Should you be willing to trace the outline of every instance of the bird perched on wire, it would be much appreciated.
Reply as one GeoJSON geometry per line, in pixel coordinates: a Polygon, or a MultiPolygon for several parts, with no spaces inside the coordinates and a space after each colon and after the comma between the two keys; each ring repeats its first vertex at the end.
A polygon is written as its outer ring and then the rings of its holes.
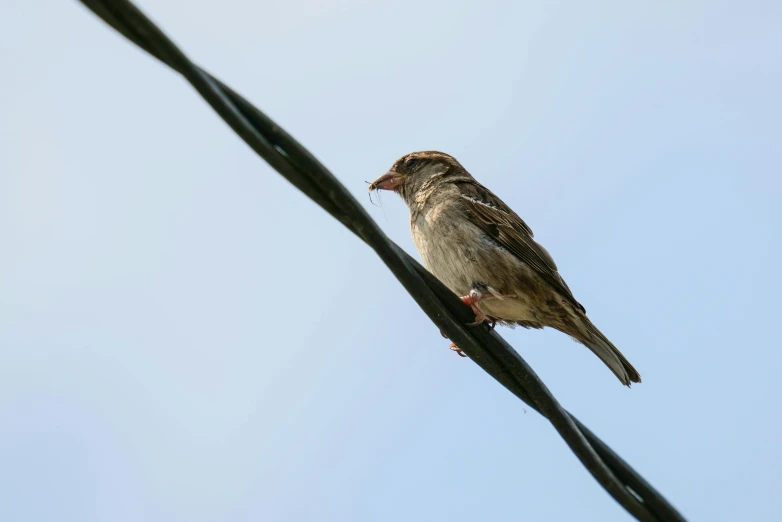
{"type": "MultiPolygon", "coordinates": [[[[641,381],[640,375],[621,353],[587,317],[584,307],[576,300],[560,274],[550,254],[534,240],[532,231],[522,219],[494,194],[475,180],[457,160],[445,153],[434,151],[409,153],[397,160],[390,170],[369,185],[369,190],[390,190],[400,194],[409,208],[412,237],[426,268],[471,307],[476,316],[475,326],[484,322],[537,329],[551,327],[569,335],[595,353],[625,385],[641,381]]],[[[450,347],[462,356],[466,355],[452,342],[450,347]]]]}

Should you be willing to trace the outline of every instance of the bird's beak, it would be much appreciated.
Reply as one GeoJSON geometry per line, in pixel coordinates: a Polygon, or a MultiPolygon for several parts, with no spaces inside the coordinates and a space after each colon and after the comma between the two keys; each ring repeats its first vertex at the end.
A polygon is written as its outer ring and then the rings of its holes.
{"type": "Polygon", "coordinates": [[[404,182],[404,176],[394,171],[389,171],[378,178],[369,185],[369,191],[378,190],[396,190],[404,182]]]}

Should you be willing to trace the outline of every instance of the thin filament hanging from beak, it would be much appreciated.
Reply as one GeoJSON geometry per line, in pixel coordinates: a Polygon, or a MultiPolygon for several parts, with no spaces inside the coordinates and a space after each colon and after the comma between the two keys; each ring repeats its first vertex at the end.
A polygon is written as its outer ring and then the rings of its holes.
{"type": "MultiPolygon", "coordinates": [[[[374,192],[378,192],[378,199],[380,198],[379,191],[376,189],[370,189],[372,190],[368,191],[370,201],[373,206],[381,206],[376,204],[375,204],[372,198],[372,193],[374,192]]],[[[365,181],[365,183],[367,183],[371,185],[369,182],[365,181]]]]}
{"type": "Polygon", "coordinates": [[[381,191],[377,191],[379,206],[381,209],[384,216],[384,218],[387,224],[388,224],[388,220],[382,201],[381,191]]]}
{"type": "Polygon", "coordinates": [[[381,191],[377,189],[368,192],[370,201],[373,206],[380,207],[383,213],[385,221],[388,223],[388,219],[383,206],[382,201],[381,195],[381,191]],[[372,192],[376,192],[378,196],[378,204],[375,204],[372,198],[372,192]]]}

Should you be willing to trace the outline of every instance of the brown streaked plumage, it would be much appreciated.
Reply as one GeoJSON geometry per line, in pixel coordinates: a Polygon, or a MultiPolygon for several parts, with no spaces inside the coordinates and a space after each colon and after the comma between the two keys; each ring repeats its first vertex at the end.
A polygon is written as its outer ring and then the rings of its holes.
{"type": "MultiPolygon", "coordinates": [[[[534,240],[532,231],[522,219],[494,194],[479,183],[450,155],[435,151],[423,151],[408,154],[397,160],[388,172],[369,185],[370,190],[391,190],[399,194],[408,205],[413,239],[426,267],[476,312],[476,322],[490,321],[510,326],[519,325],[526,328],[552,327],[569,335],[592,350],[625,385],[641,381],[640,375],[620,352],[588,319],[584,307],[577,301],[561,276],[550,254],[534,240]]],[[[461,351],[452,344],[452,348],[462,355],[461,351]]]]}

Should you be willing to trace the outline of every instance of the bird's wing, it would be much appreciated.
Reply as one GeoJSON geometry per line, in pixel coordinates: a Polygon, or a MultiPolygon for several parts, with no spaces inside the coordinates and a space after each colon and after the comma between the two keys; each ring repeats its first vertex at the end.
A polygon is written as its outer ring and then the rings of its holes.
{"type": "Polygon", "coordinates": [[[580,310],[585,313],[584,307],[576,300],[565,282],[559,274],[555,263],[550,254],[533,239],[533,232],[522,219],[492,192],[473,180],[455,183],[460,191],[460,195],[467,209],[474,218],[474,222],[488,235],[530,267],[542,278],[580,310]]]}

